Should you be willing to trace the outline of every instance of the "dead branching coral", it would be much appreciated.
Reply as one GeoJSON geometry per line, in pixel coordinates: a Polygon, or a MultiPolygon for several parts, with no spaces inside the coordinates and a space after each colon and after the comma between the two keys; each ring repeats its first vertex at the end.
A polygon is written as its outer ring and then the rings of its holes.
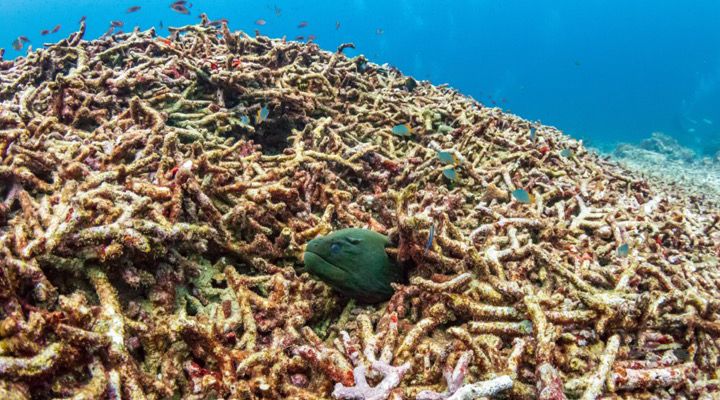
{"type": "Polygon", "coordinates": [[[410,87],[400,71],[341,54],[322,51],[316,46],[243,34],[203,24],[172,29],[170,38],[158,38],[153,30],[82,41],[82,32],[16,60],[2,62],[0,78],[0,392],[14,397],[235,398],[318,398],[339,397],[463,398],[501,393],[511,398],[623,397],[717,396],[720,229],[717,214],[702,200],[657,190],[555,130],[479,104],[449,88],[422,83],[410,87]],[[409,277],[386,305],[342,308],[341,297],[299,270],[304,243],[317,235],[348,226],[367,227],[388,235],[395,245],[390,255],[408,267],[409,277]],[[457,179],[448,180],[438,150],[454,154],[457,179]],[[415,129],[411,138],[394,136],[391,127],[404,122],[415,129]],[[527,204],[513,199],[512,191],[524,188],[534,200],[527,204]]]}

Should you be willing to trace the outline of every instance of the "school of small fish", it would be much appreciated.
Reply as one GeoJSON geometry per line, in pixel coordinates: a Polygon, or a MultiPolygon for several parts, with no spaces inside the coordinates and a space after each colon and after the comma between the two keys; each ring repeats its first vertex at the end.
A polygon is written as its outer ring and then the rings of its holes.
{"type": "MultiPolygon", "coordinates": [[[[190,15],[193,4],[185,0],[176,0],[169,4],[169,8],[175,12],[184,15],[190,15]]],[[[123,33],[119,28],[124,27],[125,23],[121,20],[111,20],[107,29],[101,37],[107,37],[111,35],[123,33]]],[[[22,50],[31,41],[25,36],[19,36],[11,43],[11,47],[17,51],[22,50]]],[[[312,42],[318,37],[314,34],[296,35],[294,40],[312,42]]],[[[52,29],[43,29],[38,33],[42,36],[58,33],[61,29],[61,25],[57,24],[52,29]]],[[[125,9],[125,14],[132,14],[142,11],[143,7],[139,5],[133,5],[125,9]]],[[[226,18],[208,21],[209,25],[217,27],[229,22],[226,18]]],[[[268,25],[268,20],[263,18],[259,18],[254,21],[255,25],[262,27],[268,25]]],[[[303,29],[309,27],[309,22],[302,20],[295,26],[299,29],[303,29]]],[[[274,15],[279,18],[282,14],[282,9],[276,5],[273,8],[274,15]]],[[[341,26],[341,22],[337,19],[334,23],[335,30],[339,30],[341,26]]],[[[382,35],[385,31],[381,28],[376,28],[376,35],[382,35]]],[[[157,26],[160,29],[164,29],[164,24],[161,19],[157,26]]],[[[86,16],[82,16],[78,23],[80,23],[86,20],[86,16]]],[[[260,34],[260,30],[255,30],[256,35],[260,34]]]]}
{"type": "MultiPolygon", "coordinates": [[[[82,69],[82,57],[71,51],[55,58],[58,65],[77,61],[77,76],[58,81],[40,58],[21,76],[47,80],[47,90],[34,97],[19,89],[14,110],[22,122],[22,111],[51,119],[46,127],[48,138],[75,140],[76,133],[85,131],[75,127],[75,118],[64,111],[81,104],[56,104],[102,68],[112,79],[98,83],[97,90],[111,87],[106,98],[126,99],[128,112],[121,108],[95,109],[116,116],[117,133],[133,123],[137,139],[151,136],[163,153],[128,151],[135,137],[120,135],[114,149],[111,135],[110,146],[90,147],[83,136],[76,144],[87,151],[73,173],[71,162],[53,164],[69,167],[60,171],[67,186],[58,201],[50,200],[43,204],[35,189],[9,189],[7,196],[20,207],[3,209],[0,203],[0,214],[10,212],[17,229],[9,229],[8,243],[13,242],[13,271],[28,273],[28,280],[37,278],[23,254],[50,251],[55,235],[69,243],[80,240],[95,257],[120,257],[112,247],[145,252],[135,237],[148,238],[148,251],[166,251],[184,263],[197,263],[174,250],[180,233],[188,244],[228,246],[229,255],[255,254],[239,246],[240,241],[229,242],[236,230],[250,229],[250,239],[265,231],[278,233],[276,242],[256,240],[248,244],[260,257],[247,260],[272,276],[238,274],[234,267],[219,259],[217,267],[222,269],[227,284],[223,295],[232,296],[217,303],[214,300],[204,306],[203,292],[196,290],[205,277],[193,276],[201,267],[178,265],[178,277],[159,271],[151,300],[158,302],[177,296],[187,303],[172,320],[146,319],[140,305],[123,301],[121,305],[105,271],[92,268],[87,275],[102,304],[87,311],[87,315],[79,315],[82,307],[68,307],[63,311],[44,310],[47,324],[59,327],[39,327],[48,353],[36,349],[10,348],[18,345],[0,332],[0,375],[21,371],[44,378],[56,370],[39,371],[34,363],[70,370],[76,360],[83,366],[72,369],[72,380],[53,380],[52,392],[70,399],[64,385],[75,386],[87,380],[91,389],[99,387],[100,395],[93,396],[75,390],[73,398],[121,397],[115,389],[134,390],[141,395],[146,384],[157,398],[170,398],[170,393],[193,393],[185,398],[248,398],[247,393],[258,392],[258,398],[314,398],[309,394],[328,393],[332,382],[336,382],[335,398],[390,399],[392,387],[379,394],[382,383],[370,388],[359,366],[353,371],[348,360],[354,363],[360,353],[355,350],[355,341],[344,331],[338,327],[356,325],[364,350],[362,357],[379,361],[373,353],[381,347],[375,345],[376,339],[388,344],[381,354],[407,360],[412,368],[403,382],[404,365],[388,366],[395,375],[393,386],[415,384],[412,399],[468,399],[483,395],[481,370],[508,373],[504,378],[508,398],[562,398],[562,390],[590,394],[581,398],[594,398],[612,384],[624,392],[661,386],[667,379],[675,379],[666,387],[680,386],[680,382],[694,378],[696,361],[688,362],[689,351],[702,362],[712,363],[715,372],[702,372],[707,388],[717,386],[717,352],[701,348],[710,345],[715,348],[719,323],[713,291],[683,282],[699,268],[686,273],[676,261],[679,253],[667,253],[689,245],[708,254],[710,245],[702,236],[717,231],[720,215],[713,222],[680,211],[669,218],[649,210],[635,219],[633,212],[617,207],[616,213],[597,205],[610,198],[614,205],[629,203],[628,208],[661,209],[673,203],[663,200],[660,205],[642,202],[652,194],[643,181],[622,179],[616,171],[593,159],[581,145],[559,139],[560,134],[542,126],[497,113],[498,109],[476,108],[476,103],[361,58],[342,57],[342,47],[335,54],[319,50],[318,46],[222,33],[228,19],[210,20],[201,14],[202,24],[185,27],[186,35],[156,36],[154,29],[139,36],[145,48],[111,38],[79,44],[99,67],[82,69]],[[271,250],[273,259],[283,261],[285,249],[289,254],[321,230],[329,230],[334,213],[350,221],[369,221],[373,226],[388,230],[399,247],[388,248],[395,258],[411,260],[424,272],[411,277],[410,285],[397,285],[390,290],[384,280],[383,301],[392,294],[384,330],[373,335],[372,326],[377,322],[365,314],[350,325],[338,322],[335,328],[321,327],[330,336],[345,332],[336,339],[347,354],[339,356],[326,348],[316,332],[317,323],[309,318],[323,305],[297,307],[304,297],[324,298],[321,287],[269,263],[259,262],[271,250]],[[287,66],[303,68],[302,51],[313,57],[313,66],[302,71],[306,79],[290,92],[281,81],[259,83],[260,79],[240,88],[252,94],[230,119],[224,109],[224,90],[234,84],[232,79],[262,64],[262,76],[272,76],[278,70],[277,55],[296,54],[297,65],[287,60],[287,66]],[[258,153],[253,146],[264,146],[275,153],[269,140],[268,144],[255,145],[251,139],[229,147],[226,134],[239,125],[243,131],[257,132],[253,139],[271,133],[288,114],[300,121],[314,117],[321,104],[338,114],[313,122],[300,134],[294,129],[292,145],[282,154],[258,153]],[[127,231],[133,233],[138,227],[136,237],[116,227],[121,222],[101,226],[117,235],[108,246],[97,247],[96,240],[105,240],[106,232],[86,227],[75,237],[67,234],[70,223],[84,222],[85,214],[123,214],[124,197],[106,190],[109,179],[120,194],[125,185],[133,185],[132,212],[147,210],[150,219],[135,221],[127,231]],[[191,135],[194,131],[160,126],[160,120],[184,114],[198,126],[211,119],[203,115],[174,110],[176,100],[204,85],[213,89],[187,100],[200,110],[210,110],[218,126],[215,144],[191,135]],[[131,57],[147,57],[150,64],[173,60],[154,71],[168,78],[165,92],[157,92],[154,100],[139,100],[128,88],[135,78],[121,72],[136,71],[128,63],[131,57]],[[301,229],[285,223],[285,211],[299,195],[316,196],[314,211],[326,210],[328,221],[306,227],[301,220],[294,221],[301,229]],[[317,95],[318,87],[330,93],[339,88],[350,94],[361,84],[370,89],[364,99],[362,118],[374,122],[364,126],[346,115],[353,115],[338,107],[355,101],[354,97],[324,99],[317,95]],[[100,187],[85,194],[87,201],[66,201],[68,194],[77,188],[75,176],[86,173],[98,178],[89,183],[100,187]],[[429,110],[442,110],[447,117],[467,112],[466,121],[442,117],[430,121],[429,129],[425,113],[414,115],[416,105],[427,102],[429,110]],[[136,374],[133,368],[162,364],[162,373],[175,374],[180,386],[166,388],[163,383],[176,381],[160,373],[153,387],[153,374],[136,374]],[[662,365],[666,358],[635,360],[633,351],[645,351],[641,354],[655,355],[656,345],[672,345],[671,365],[662,365]],[[208,171],[253,171],[252,188],[240,177],[232,184],[219,174],[211,176],[208,171]],[[26,210],[39,208],[56,222],[45,232],[26,210]],[[169,331],[182,338],[181,347],[169,347],[167,353],[159,343],[169,331]],[[363,209],[367,205],[346,200],[355,194],[342,189],[358,189],[362,201],[376,208],[379,220],[363,209]],[[689,347],[675,337],[678,326],[688,326],[689,335],[699,335],[689,347]],[[198,43],[211,43],[211,50],[194,59],[185,51],[198,43]],[[331,145],[343,144],[325,154],[318,151],[329,142],[320,137],[305,136],[326,129],[331,145]],[[281,310],[294,323],[281,332],[273,319],[281,310]],[[208,227],[182,222],[184,232],[166,231],[165,221],[175,230],[180,221],[197,222],[208,214],[208,227]],[[371,175],[373,185],[361,190],[352,185],[359,174],[371,175]],[[174,145],[186,147],[184,155],[165,143],[164,129],[177,135],[174,145]],[[168,202],[167,215],[164,208],[150,208],[143,193],[168,202]],[[79,356],[84,340],[97,342],[90,355],[79,356]],[[148,174],[138,160],[160,164],[157,173],[148,174]],[[253,339],[235,337],[241,324],[244,333],[260,331],[253,339]],[[476,192],[482,183],[488,199],[477,204],[476,192]],[[98,171],[100,165],[122,161],[116,170],[98,171]],[[93,327],[103,334],[74,326],[89,326],[84,320],[98,319],[93,327]],[[637,283],[635,276],[646,275],[653,287],[637,283]],[[248,383],[245,396],[233,392],[240,383],[248,383]],[[204,317],[218,320],[205,332],[204,317]],[[263,374],[257,366],[283,367],[263,374]],[[340,131],[331,124],[341,120],[348,131],[340,131]],[[643,316],[643,326],[640,330],[633,321],[636,316],[643,316]],[[483,162],[499,154],[500,165],[483,162]],[[213,192],[217,181],[224,185],[224,193],[213,192]],[[338,133],[364,129],[363,136],[338,133]],[[577,170],[568,166],[587,162],[589,167],[577,170]],[[285,299],[276,307],[265,297],[285,299]],[[386,176],[398,176],[397,185],[386,182],[386,176]],[[124,55],[116,60],[106,56],[110,51],[124,55]],[[479,126],[489,140],[477,140],[479,126]],[[417,190],[417,185],[432,185],[432,191],[417,190]],[[97,196],[96,193],[111,193],[113,201],[97,196]],[[93,154],[111,151],[104,161],[93,154]],[[639,373],[654,377],[637,383],[639,373]],[[274,395],[279,389],[298,397],[274,395]],[[517,163],[511,171],[505,168],[508,160],[517,163]],[[703,330],[715,335],[705,343],[703,330]],[[259,43],[267,46],[241,54],[259,43]],[[221,120],[227,119],[231,130],[224,130],[221,120]],[[28,235],[52,239],[41,243],[28,235]],[[552,182],[562,176],[575,174],[562,182],[552,182]],[[291,342],[297,354],[284,351],[291,342]],[[447,390],[441,393],[443,376],[447,380],[447,390]],[[297,187],[286,187],[285,182],[301,182],[297,187]],[[596,256],[594,243],[605,247],[596,256]],[[178,90],[180,84],[192,83],[189,89],[178,90]],[[344,386],[354,375],[355,387],[344,386]],[[314,162],[313,169],[296,167],[314,162]],[[294,114],[295,102],[304,109],[294,114]],[[161,109],[154,101],[170,103],[161,109]],[[372,142],[373,135],[382,136],[382,141],[372,142]],[[376,165],[388,171],[379,176],[376,165]],[[198,80],[186,79],[191,70],[198,80]],[[281,183],[265,185],[283,176],[281,183]],[[223,323],[235,325],[224,332],[223,323]],[[488,358],[471,362],[470,356],[488,358]],[[592,198],[607,193],[616,197],[592,198]],[[416,211],[427,210],[420,220],[416,211]],[[271,382],[288,382],[288,388],[271,382]],[[173,321],[172,327],[162,326],[165,321],[173,321]],[[268,219],[276,230],[264,226],[268,219]],[[169,362],[156,363],[160,355],[169,362]],[[290,365],[298,361],[311,367],[290,365]],[[112,208],[112,213],[106,213],[100,207],[112,208]],[[474,151],[484,146],[487,154],[474,151]],[[655,310],[648,308],[648,319],[644,307],[654,305],[655,310]],[[202,150],[207,157],[194,157],[202,150]],[[488,281],[470,275],[482,274],[488,281]],[[253,282],[252,291],[243,285],[253,282]],[[65,340],[54,344],[57,335],[65,340]],[[208,314],[196,312],[203,306],[208,314]],[[162,186],[152,179],[164,179],[162,186]],[[131,380],[136,375],[146,380],[131,380]]],[[[44,123],[31,124],[16,131],[27,132],[23,138],[9,140],[5,150],[34,171],[12,167],[13,179],[41,186],[51,160],[41,164],[28,138],[44,123]]],[[[267,15],[251,15],[245,23],[251,27],[273,28],[281,9],[267,6],[267,15]]],[[[335,279],[332,274],[346,272],[340,267],[354,267],[352,256],[339,258],[324,272],[336,290],[347,279],[335,279]]],[[[319,24],[317,21],[292,21],[284,25],[305,34],[295,36],[295,40],[312,42],[317,37],[309,32],[319,24]]],[[[133,25],[130,20],[102,18],[109,25],[105,37],[133,25]]],[[[176,0],[164,12],[190,15],[194,4],[176,0]]],[[[121,278],[131,285],[145,276],[133,265],[121,278]]],[[[32,331],[34,328],[5,320],[0,330],[32,331]]],[[[14,50],[30,47],[31,37],[19,36],[12,43],[14,50]]],[[[37,294],[33,304],[26,304],[22,297],[19,308],[42,307],[46,296],[37,294]]],[[[46,53],[59,53],[69,49],[62,40],[50,47],[46,53]]],[[[370,235],[359,237],[346,234],[341,237],[349,244],[357,245],[370,235]]],[[[126,14],[149,12],[141,6],[123,7],[126,14]]],[[[219,290],[214,277],[206,284],[209,293],[219,290]]],[[[59,32],[62,25],[40,31],[41,36],[59,32]]],[[[328,242],[328,251],[337,256],[341,246],[328,242]]],[[[367,282],[352,276],[354,291],[367,282]]],[[[37,83],[29,79],[23,88],[37,87],[37,83]]],[[[7,382],[0,380],[0,393],[5,393],[7,382]]],[[[86,97],[100,101],[96,90],[86,97]]],[[[43,262],[63,261],[54,258],[37,258],[43,262]]],[[[292,211],[295,215],[303,215],[305,207],[292,211]]],[[[374,385],[380,376],[367,375],[374,385]]],[[[17,343],[31,342],[21,335],[17,343]]],[[[305,266],[320,265],[318,258],[305,266]]],[[[53,147],[49,155],[63,153],[53,147]]],[[[379,36],[385,33],[381,27],[374,31],[379,36]]],[[[383,255],[384,246],[372,252],[383,255]]],[[[38,281],[38,293],[43,289],[43,281],[38,281]]],[[[83,108],[76,112],[81,123],[83,108]]]]}

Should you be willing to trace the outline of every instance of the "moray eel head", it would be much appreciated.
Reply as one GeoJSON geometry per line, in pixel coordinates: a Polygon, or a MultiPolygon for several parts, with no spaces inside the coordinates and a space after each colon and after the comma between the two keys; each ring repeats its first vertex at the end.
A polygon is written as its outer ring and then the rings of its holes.
{"type": "Polygon", "coordinates": [[[385,251],[385,247],[390,243],[386,236],[370,230],[354,228],[350,228],[333,232],[329,235],[316,238],[308,242],[304,255],[304,263],[308,270],[342,294],[365,303],[374,303],[386,300],[394,293],[390,282],[399,282],[402,278],[402,271],[400,267],[391,261],[385,251]]]}

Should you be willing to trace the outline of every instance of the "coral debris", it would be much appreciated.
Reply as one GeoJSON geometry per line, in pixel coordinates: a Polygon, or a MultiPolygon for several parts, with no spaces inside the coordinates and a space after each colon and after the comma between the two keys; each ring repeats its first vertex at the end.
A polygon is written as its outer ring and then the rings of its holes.
{"type": "Polygon", "coordinates": [[[499,393],[509,398],[695,398],[718,396],[720,216],[699,198],[667,195],[555,130],[482,105],[446,87],[410,80],[394,69],[343,55],[344,44],[333,54],[314,45],[250,36],[211,26],[206,19],[199,25],[172,28],[170,38],[159,38],[152,29],[82,41],[84,30],[13,61],[0,61],[0,393],[3,398],[323,398],[336,397],[455,398],[499,393]],[[314,237],[342,227],[365,227],[387,235],[395,245],[388,253],[409,268],[410,282],[398,285],[388,304],[360,307],[344,302],[324,284],[301,272],[303,246],[314,237]],[[531,201],[522,204],[508,194],[523,188],[531,201]],[[403,123],[410,128],[405,136],[393,135],[392,128],[403,123]],[[437,152],[453,154],[453,167],[444,165],[437,152]]]}
{"type": "MultiPolygon", "coordinates": [[[[646,177],[656,188],[661,187],[668,193],[678,194],[703,198],[707,202],[712,202],[716,208],[720,201],[720,150],[712,157],[696,155],[693,150],[681,145],[674,139],[664,134],[656,132],[649,138],[642,141],[639,145],[627,144],[619,144],[613,153],[613,158],[636,175],[646,177]]],[[[714,144],[708,144],[711,148],[714,144]]]]}

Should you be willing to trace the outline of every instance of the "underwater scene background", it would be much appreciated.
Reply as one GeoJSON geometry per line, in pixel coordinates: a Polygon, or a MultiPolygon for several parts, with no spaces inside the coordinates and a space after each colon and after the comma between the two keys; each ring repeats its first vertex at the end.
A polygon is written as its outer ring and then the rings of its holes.
{"type": "Polygon", "coordinates": [[[346,2],[74,1],[0,2],[0,294],[0,399],[171,399],[412,400],[720,399],[720,206],[718,3],[711,2],[350,1],[346,2]]]}
{"type": "Polygon", "coordinates": [[[189,15],[174,12],[166,1],[70,1],[56,0],[34,1],[1,0],[2,22],[0,41],[9,59],[25,52],[12,49],[11,44],[19,35],[26,36],[34,47],[59,39],[76,29],[81,16],[87,16],[88,40],[106,33],[111,20],[125,23],[115,31],[154,26],[167,35],[165,27],[197,22],[201,11],[213,19],[227,18],[230,27],[251,33],[256,30],[271,37],[312,37],[323,49],[335,49],[339,43],[354,42],[358,50],[347,50],[347,55],[366,54],[371,61],[396,66],[405,74],[437,84],[446,83],[486,105],[496,106],[528,119],[552,125],[596,148],[609,151],[622,142],[637,143],[658,131],[670,136],[702,156],[714,156],[720,149],[720,2],[709,0],[686,2],[665,0],[657,1],[524,1],[520,0],[394,1],[368,0],[330,1],[188,1],[189,15]],[[59,32],[41,37],[40,32],[61,24],[59,32]],[[126,13],[133,5],[142,7],[135,12],[126,13]],[[297,27],[303,20],[308,26],[297,27]]]}
{"type": "Polygon", "coordinates": [[[714,399],[720,398],[720,201],[720,3],[713,1],[302,1],[0,1],[0,399],[259,399],[413,400],[714,399]]]}

